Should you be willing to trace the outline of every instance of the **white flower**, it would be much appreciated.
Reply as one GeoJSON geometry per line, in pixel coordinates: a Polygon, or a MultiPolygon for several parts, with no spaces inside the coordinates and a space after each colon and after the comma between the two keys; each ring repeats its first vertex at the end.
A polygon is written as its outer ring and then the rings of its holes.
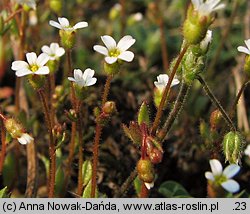
{"type": "Polygon", "coordinates": [[[79,22],[72,27],[69,23],[68,19],[64,17],[59,17],[58,19],[59,23],[52,20],[49,21],[49,24],[52,26],[57,28],[61,30],[68,31],[74,31],[78,29],[87,27],[88,25],[88,23],[83,21],[81,22],[79,22]]]}
{"type": "Polygon", "coordinates": [[[225,6],[226,5],[222,3],[220,4],[219,5],[220,1],[221,0],[192,0],[192,4],[193,4],[195,10],[201,15],[206,16],[210,14],[214,11],[216,11],[224,8],[225,6]]]}
{"type": "Polygon", "coordinates": [[[60,45],[57,43],[52,43],[51,42],[50,47],[45,45],[41,48],[42,52],[48,55],[49,56],[49,60],[55,60],[62,56],[62,54],[63,56],[65,52],[64,48],[58,46],[60,45]]]}
{"type": "Polygon", "coordinates": [[[18,140],[20,144],[25,145],[30,143],[34,141],[34,138],[29,135],[30,134],[24,133],[21,135],[22,136],[16,139],[18,140]]]}
{"type": "Polygon", "coordinates": [[[208,46],[211,42],[212,38],[212,31],[210,30],[208,30],[205,37],[200,43],[200,48],[203,50],[207,50],[208,46]]]}
{"type": "Polygon", "coordinates": [[[36,10],[36,1],[34,0],[15,0],[16,3],[22,5],[26,5],[34,10],[36,10]]]}
{"type": "Polygon", "coordinates": [[[78,86],[83,87],[90,86],[95,84],[97,80],[97,78],[93,77],[95,72],[95,71],[89,68],[87,68],[84,72],[84,73],[79,69],[74,69],[74,78],[70,77],[68,77],[68,80],[75,82],[78,86]]]}
{"type": "Polygon", "coordinates": [[[245,150],[244,153],[245,155],[249,156],[250,159],[250,143],[245,150]]]}
{"type": "Polygon", "coordinates": [[[227,191],[231,193],[235,193],[235,192],[239,191],[240,187],[238,183],[235,180],[231,179],[234,176],[239,172],[240,168],[238,165],[234,164],[232,164],[228,166],[223,170],[221,163],[218,160],[214,159],[212,160],[210,160],[210,164],[212,172],[207,172],[205,173],[205,177],[209,180],[218,185],[220,185],[227,191]]]}
{"type": "Polygon", "coordinates": [[[142,13],[138,12],[132,15],[135,21],[139,21],[138,22],[142,20],[143,18],[143,17],[142,13]]]}
{"type": "Polygon", "coordinates": [[[102,36],[101,37],[101,38],[106,47],[100,45],[96,45],[92,48],[96,51],[106,56],[105,59],[105,60],[108,64],[112,64],[116,62],[119,59],[129,62],[130,62],[133,60],[134,56],[133,52],[129,51],[127,51],[135,42],[136,41],[132,36],[128,35],[124,36],[116,45],[116,41],[110,36],[106,35],[102,36]]]}
{"type": "MultiPolygon", "coordinates": [[[[161,74],[157,76],[157,81],[154,82],[154,83],[158,90],[163,91],[166,86],[167,86],[169,79],[168,75],[166,74],[161,74]]],[[[172,84],[171,82],[171,87],[176,85],[179,84],[180,81],[177,79],[173,79],[172,84]]]]}
{"type": "Polygon", "coordinates": [[[49,73],[49,69],[47,66],[43,66],[48,62],[49,58],[49,57],[47,54],[43,53],[41,54],[37,57],[36,53],[32,52],[26,54],[26,58],[28,62],[28,63],[24,61],[13,61],[11,69],[15,71],[16,71],[16,76],[20,77],[31,74],[44,75],[48,74],[49,73]]]}
{"type": "Polygon", "coordinates": [[[240,46],[236,49],[240,52],[245,53],[249,55],[250,55],[250,39],[244,41],[247,47],[241,46],[240,46]]]}

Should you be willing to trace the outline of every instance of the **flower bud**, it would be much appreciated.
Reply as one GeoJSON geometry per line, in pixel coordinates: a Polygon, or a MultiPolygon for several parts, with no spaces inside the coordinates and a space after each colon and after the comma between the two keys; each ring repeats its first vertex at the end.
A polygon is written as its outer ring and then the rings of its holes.
{"type": "Polygon", "coordinates": [[[114,101],[109,101],[105,102],[105,103],[102,109],[102,110],[105,114],[110,115],[110,116],[116,112],[116,105],[114,101]]]}
{"type": "Polygon", "coordinates": [[[120,69],[120,63],[116,62],[112,64],[107,64],[109,63],[104,62],[104,72],[108,75],[114,75],[118,73],[120,69]]]}
{"type": "Polygon", "coordinates": [[[15,119],[10,118],[5,120],[5,126],[6,130],[11,136],[11,137],[16,139],[21,137],[24,132],[24,129],[21,124],[16,121],[15,119]]]}
{"type": "Polygon", "coordinates": [[[149,161],[151,160],[145,159],[140,159],[137,164],[137,170],[139,178],[144,182],[148,183],[152,183],[154,180],[154,171],[153,164],[149,161]]]}
{"type": "Polygon", "coordinates": [[[220,111],[220,110],[217,109],[213,111],[210,116],[210,125],[212,129],[216,129],[221,122],[222,120],[222,115],[220,111]]]}
{"type": "Polygon", "coordinates": [[[58,15],[60,15],[62,11],[62,0],[50,0],[49,3],[50,9],[58,15]]]}
{"type": "Polygon", "coordinates": [[[65,111],[68,118],[69,119],[73,122],[76,122],[77,120],[77,114],[75,110],[73,109],[68,110],[70,111],[65,111]]]}
{"type": "Polygon", "coordinates": [[[148,155],[150,159],[150,161],[154,164],[158,164],[162,161],[163,155],[163,154],[159,149],[155,148],[153,148],[149,153],[148,155]]]}
{"type": "Polygon", "coordinates": [[[115,20],[119,18],[121,10],[121,5],[117,3],[117,4],[114,5],[111,9],[109,13],[109,17],[111,20],[115,20]]]}
{"type": "Polygon", "coordinates": [[[53,74],[58,70],[59,66],[59,61],[57,60],[49,60],[47,63],[48,68],[49,66],[50,74],[53,74]]]}
{"type": "Polygon", "coordinates": [[[241,152],[243,141],[242,137],[239,132],[234,132],[232,131],[228,133],[224,136],[223,143],[223,151],[227,162],[228,160],[230,164],[237,164],[240,162],[241,152]]]}
{"type": "Polygon", "coordinates": [[[70,49],[74,47],[72,46],[74,46],[76,41],[75,36],[75,32],[73,31],[60,30],[59,33],[61,41],[62,46],[66,49],[70,49]]]}
{"type": "Polygon", "coordinates": [[[154,91],[154,103],[157,108],[159,107],[162,97],[162,93],[159,89],[155,88],[154,91]]]}

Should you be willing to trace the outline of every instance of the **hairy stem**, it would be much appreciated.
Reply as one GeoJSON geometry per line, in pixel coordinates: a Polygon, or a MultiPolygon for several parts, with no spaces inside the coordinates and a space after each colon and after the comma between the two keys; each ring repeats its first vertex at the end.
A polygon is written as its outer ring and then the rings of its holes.
{"type": "Polygon", "coordinates": [[[236,97],[232,107],[232,111],[234,111],[240,99],[240,98],[247,86],[250,82],[250,81],[246,81],[241,87],[236,97]]]}
{"type": "Polygon", "coordinates": [[[81,109],[82,103],[83,102],[79,101],[78,108],[77,113],[78,111],[78,131],[79,143],[78,160],[78,189],[77,193],[78,195],[82,195],[83,185],[82,169],[83,161],[83,129],[82,118],[82,114],[81,109]]]}
{"type": "Polygon", "coordinates": [[[232,130],[235,131],[237,130],[235,126],[230,118],[226,112],[223,108],[220,103],[215,96],[208,86],[204,79],[199,75],[197,75],[197,78],[201,84],[202,84],[203,88],[208,96],[212,102],[220,111],[224,119],[232,130]]]}
{"type": "MultiPolygon", "coordinates": [[[[95,196],[96,189],[97,183],[96,185],[97,177],[97,166],[98,162],[99,144],[103,126],[97,122],[96,121],[96,126],[95,130],[96,130],[94,142],[93,151],[93,162],[92,171],[91,188],[91,197],[94,198],[95,196]]],[[[111,75],[110,74],[107,78],[104,88],[104,91],[102,99],[102,107],[103,107],[107,100],[110,88],[111,81],[113,76],[111,75]]]]}
{"type": "Polygon", "coordinates": [[[163,128],[157,133],[158,139],[159,137],[160,142],[163,141],[167,134],[171,128],[178,115],[181,111],[183,107],[185,101],[189,90],[190,88],[191,87],[183,82],[181,83],[181,87],[173,108],[169,114],[169,115],[166,121],[163,126],[163,128]]]}
{"type": "Polygon", "coordinates": [[[55,179],[56,171],[56,160],[55,147],[53,134],[52,129],[53,129],[49,111],[49,109],[44,91],[43,89],[40,89],[36,92],[38,92],[40,99],[42,103],[46,121],[48,129],[49,135],[49,150],[50,162],[50,166],[49,185],[49,192],[48,194],[49,198],[55,197],[54,196],[55,179]]]}
{"type": "Polygon", "coordinates": [[[163,111],[164,106],[168,97],[169,92],[170,90],[171,84],[173,80],[179,66],[182,60],[182,59],[188,48],[188,45],[186,45],[182,50],[180,54],[170,75],[169,80],[166,87],[165,88],[163,92],[162,98],[159,106],[157,110],[156,116],[152,126],[151,133],[153,135],[155,134],[156,130],[158,127],[159,126],[163,111]]]}

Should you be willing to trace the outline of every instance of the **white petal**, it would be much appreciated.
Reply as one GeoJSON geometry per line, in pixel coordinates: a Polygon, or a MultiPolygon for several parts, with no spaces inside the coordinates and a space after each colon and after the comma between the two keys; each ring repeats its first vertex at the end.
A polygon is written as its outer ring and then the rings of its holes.
{"type": "Polygon", "coordinates": [[[69,22],[67,18],[63,17],[59,17],[58,20],[60,24],[63,28],[66,27],[66,28],[69,27],[69,22]]]}
{"type": "Polygon", "coordinates": [[[36,64],[37,58],[37,57],[36,53],[32,52],[31,53],[27,53],[26,56],[27,60],[30,65],[36,64]]]}
{"type": "Polygon", "coordinates": [[[226,5],[225,4],[221,4],[217,6],[218,7],[213,8],[213,11],[219,10],[225,8],[226,5]]]}
{"type": "Polygon", "coordinates": [[[177,79],[173,79],[172,84],[171,82],[171,87],[172,87],[179,84],[181,82],[177,79]]]}
{"type": "Polygon", "coordinates": [[[212,172],[214,176],[219,175],[223,174],[222,173],[222,169],[223,169],[221,164],[218,160],[214,159],[212,159],[211,161],[210,159],[210,164],[212,172]]]}
{"type": "Polygon", "coordinates": [[[57,43],[51,43],[50,45],[50,49],[52,53],[55,53],[58,48],[59,48],[59,44],[57,43]]]}
{"type": "Polygon", "coordinates": [[[235,164],[232,164],[228,166],[224,169],[223,174],[224,175],[228,178],[232,178],[234,176],[239,172],[240,168],[239,166],[235,164]]]}
{"type": "Polygon", "coordinates": [[[134,40],[132,36],[128,35],[124,36],[119,42],[118,41],[117,48],[122,51],[126,51],[128,49],[134,44],[136,40],[135,39],[134,40]]]}
{"type": "Polygon", "coordinates": [[[93,77],[93,78],[87,80],[85,84],[85,86],[89,86],[93,85],[97,82],[97,78],[93,77]]]}
{"type": "Polygon", "coordinates": [[[27,63],[24,61],[16,61],[12,62],[12,64],[11,69],[14,70],[19,70],[24,68],[28,68],[28,63],[27,63]]]}
{"type": "Polygon", "coordinates": [[[51,48],[46,45],[44,45],[44,47],[43,45],[41,49],[42,51],[42,52],[47,54],[50,55],[52,54],[51,48]]]}
{"type": "Polygon", "coordinates": [[[27,144],[27,142],[25,138],[21,137],[16,139],[18,140],[20,144],[25,145],[27,144]]]}
{"type": "Polygon", "coordinates": [[[245,155],[250,156],[250,143],[245,150],[244,153],[245,155]]]}
{"type": "Polygon", "coordinates": [[[62,29],[62,27],[59,23],[52,20],[49,21],[49,25],[50,25],[59,29],[62,29]]]}
{"type": "Polygon", "coordinates": [[[134,57],[134,53],[130,51],[124,51],[126,52],[122,52],[118,57],[120,59],[125,61],[130,62],[132,61],[134,57]]]}
{"type": "Polygon", "coordinates": [[[154,187],[154,182],[148,183],[144,182],[146,183],[144,183],[147,189],[149,190],[154,187]]]}
{"type": "Polygon", "coordinates": [[[34,138],[29,135],[30,134],[25,133],[22,135],[22,139],[23,138],[26,140],[27,144],[32,142],[33,140],[34,142],[34,138]]]}
{"type": "Polygon", "coordinates": [[[112,64],[116,62],[117,61],[117,57],[105,57],[105,60],[108,64],[112,64]]]}
{"type": "Polygon", "coordinates": [[[103,36],[101,36],[101,38],[103,42],[108,49],[109,50],[116,48],[116,42],[111,36],[105,35],[103,36]]]}
{"type": "Polygon", "coordinates": [[[200,4],[199,5],[199,0],[192,0],[192,3],[195,9],[197,9],[198,8],[200,4]]]}
{"type": "Polygon", "coordinates": [[[240,46],[236,49],[240,52],[245,53],[249,55],[250,55],[250,50],[243,46],[240,46]]]}
{"type": "Polygon", "coordinates": [[[34,71],[34,74],[41,75],[46,75],[50,73],[48,72],[50,72],[48,67],[46,66],[42,66],[44,67],[40,67],[35,73],[34,71]]]}
{"type": "Polygon", "coordinates": [[[108,49],[106,47],[99,45],[95,45],[93,48],[95,51],[100,53],[106,56],[108,56],[108,49]]]}
{"type": "Polygon", "coordinates": [[[76,81],[74,78],[70,77],[68,77],[68,80],[73,82],[77,82],[76,81]]]}
{"type": "Polygon", "coordinates": [[[250,39],[244,41],[249,51],[250,49],[250,39]]]}
{"type": "Polygon", "coordinates": [[[164,89],[166,85],[160,82],[154,81],[154,85],[156,86],[158,90],[163,91],[163,89],[164,89]]]}
{"type": "Polygon", "coordinates": [[[76,26],[75,24],[73,28],[75,29],[84,28],[88,26],[88,23],[86,22],[80,22],[76,24],[76,26]]]}
{"type": "Polygon", "coordinates": [[[49,56],[47,54],[43,53],[39,55],[37,59],[37,62],[36,62],[38,66],[42,66],[46,64],[48,62],[49,58],[49,56]]]}
{"type": "Polygon", "coordinates": [[[95,71],[89,68],[87,68],[84,72],[82,78],[85,80],[91,79],[94,75],[95,71]]]}
{"type": "Polygon", "coordinates": [[[76,81],[76,84],[82,88],[84,86],[86,86],[86,84],[84,80],[78,80],[80,81],[76,81]]]}
{"type": "Polygon", "coordinates": [[[166,74],[161,74],[157,76],[157,78],[158,82],[164,85],[165,87],[167,85],[169,80],[169,76],[166,74]]]}
{"type": "Polygon", "coordinates": [[[83,77],[82,79],[83,74],[81,70],[79,69],[74,69],[74,77],[76,81],[82,81],[83,77]]]}
{"type": "Polygon", "coordinates": [[[15,73],[17,77],[21,77],[26,75],[33,74],[33,72],[26,68],[16,71],[16,73],[15,73]]]}
{"type": "Polygon", "coordinates": [[[222,183],[221,182],[221,186],[226,190],[231,193],[234,193],[240,190],[240,185],[234,180],[230,179],[226,181],[222,183]]]}
{"type": "Polygon", "coordinates": [[[55,55],[58,57],[60,57],[65,54],[65,52],[64,48],[60,47],[56,50],[55,55]]]}
{"type": "Polygon", "coordinates": [[[205,172],[205,177],[209,180],[214,181],[215,179],[212,173],[210,172],[205,172]]]}

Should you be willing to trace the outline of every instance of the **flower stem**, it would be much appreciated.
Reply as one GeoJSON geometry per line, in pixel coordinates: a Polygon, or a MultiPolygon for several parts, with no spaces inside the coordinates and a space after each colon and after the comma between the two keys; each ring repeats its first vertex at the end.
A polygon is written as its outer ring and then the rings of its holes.
{"type": "Polygon", "coordinates": [[[171,128],[178,115],[181,111],[186,99],[188,92],[190,88],[190,86],[186,84],[182,81],[180,90],[176,100],[173,108],[169,114],[169,115],[163,126],[163,128],[157,133],[158,139],[159,137],[160,142],[163,141],[167,134],[171,128]]]}
{"type": "Polygon", "coordinates": [[[232,111],[235,109],[240,99],[240,98],[247,86],[250,82],[249,80],[245,82],[241,87],[237,95],[233,105],[232,107],[232,111]]]}
{"type": "Polygon", "coordinates": [[[188,45],[186,45],[182,50],[178,57],[178,58],[172,71],[170,75],[169,80],[166,87],[165,88],[163,92],[162,98],[159,106],[157,110],[156,116],[152,126],[151,133],[153,135],[154,135],[158,126],[159,126],[162,115],[163,109],[169,94],[171,84],[173,80],[179,66],[182,60],[182,59],[188,48],[188,45]]]}
{"type": "Polygon", "coordinates": [[[1,139],[2,145],[1,150],[0,165],[0,175],[2,175],[2,173],[4,162],[6,151],[6,132],[3,122],[4,120],[1,116],[0,123],[1,139]]]}
{"type": "Polygon", "coordinates": [[[220,103],[215,96],[208,86],[204,79],[199,75],[198,74],[196,78],[200,81],[199,82],[202,84],[203,88],[210,99],[213,103],[220,111],[224,119],[232,130],[234,131],[238,131],[237,130],[235,126],[230,118],[226,112],[223,108],[220,103]]]}
{"type": "Polygon", "coordinates": [[[78,115],[78,122],[77,120],[78,126],[77,125],[78,129],[79,144],[78,159],[78,189],[77,193],[78,195],[82,195],[83,185],[82,169],[83,161],[83,129],[82,118],[82,114],[81,110],[82,102],[80,101],[79,100],[77,109],[78,115]]]}
{"type": "Polygon", "coordinates": [[[42,103],[46,121],[48,129],[49,135],[49,147],[50,165],[49,184],[49,192],[48,194],[49,198],[55,197],[54,196],[55,177],[56,171],[56,158],[54,140],[52,129],[53,129],[49,111],[49,108],[46,99],[45,93],[43,89],[38,89],[40,90],[37,90],[39,96],[42,103]]]}
{"type": "MultiPolygon", "coordinates": [[[[96,121],[96,126],[95,130],[96,130],[94,142],[93,151],[93,160],[92,169],[91,188],[91,197],[94,198],[95,196],[96,189],[97,183],[96,185],[97,177],[97,166],[98,162],[99,144],[101,135],[103,126],[97,122],[96,121]]],[[[103,107],[107,100],[110,88],[111,81],[113,77],[112,75],[109,75],[107,78],[104,88],[104,91],[102,99],[102,107],[103,107]]]]}
{"type": "Polygon", "coordinates": [[[6,23],[10,21],[14,16],[23,11],[23,8],[21,8],[17,10],[12,13],[4,22],[6,23]]]}

